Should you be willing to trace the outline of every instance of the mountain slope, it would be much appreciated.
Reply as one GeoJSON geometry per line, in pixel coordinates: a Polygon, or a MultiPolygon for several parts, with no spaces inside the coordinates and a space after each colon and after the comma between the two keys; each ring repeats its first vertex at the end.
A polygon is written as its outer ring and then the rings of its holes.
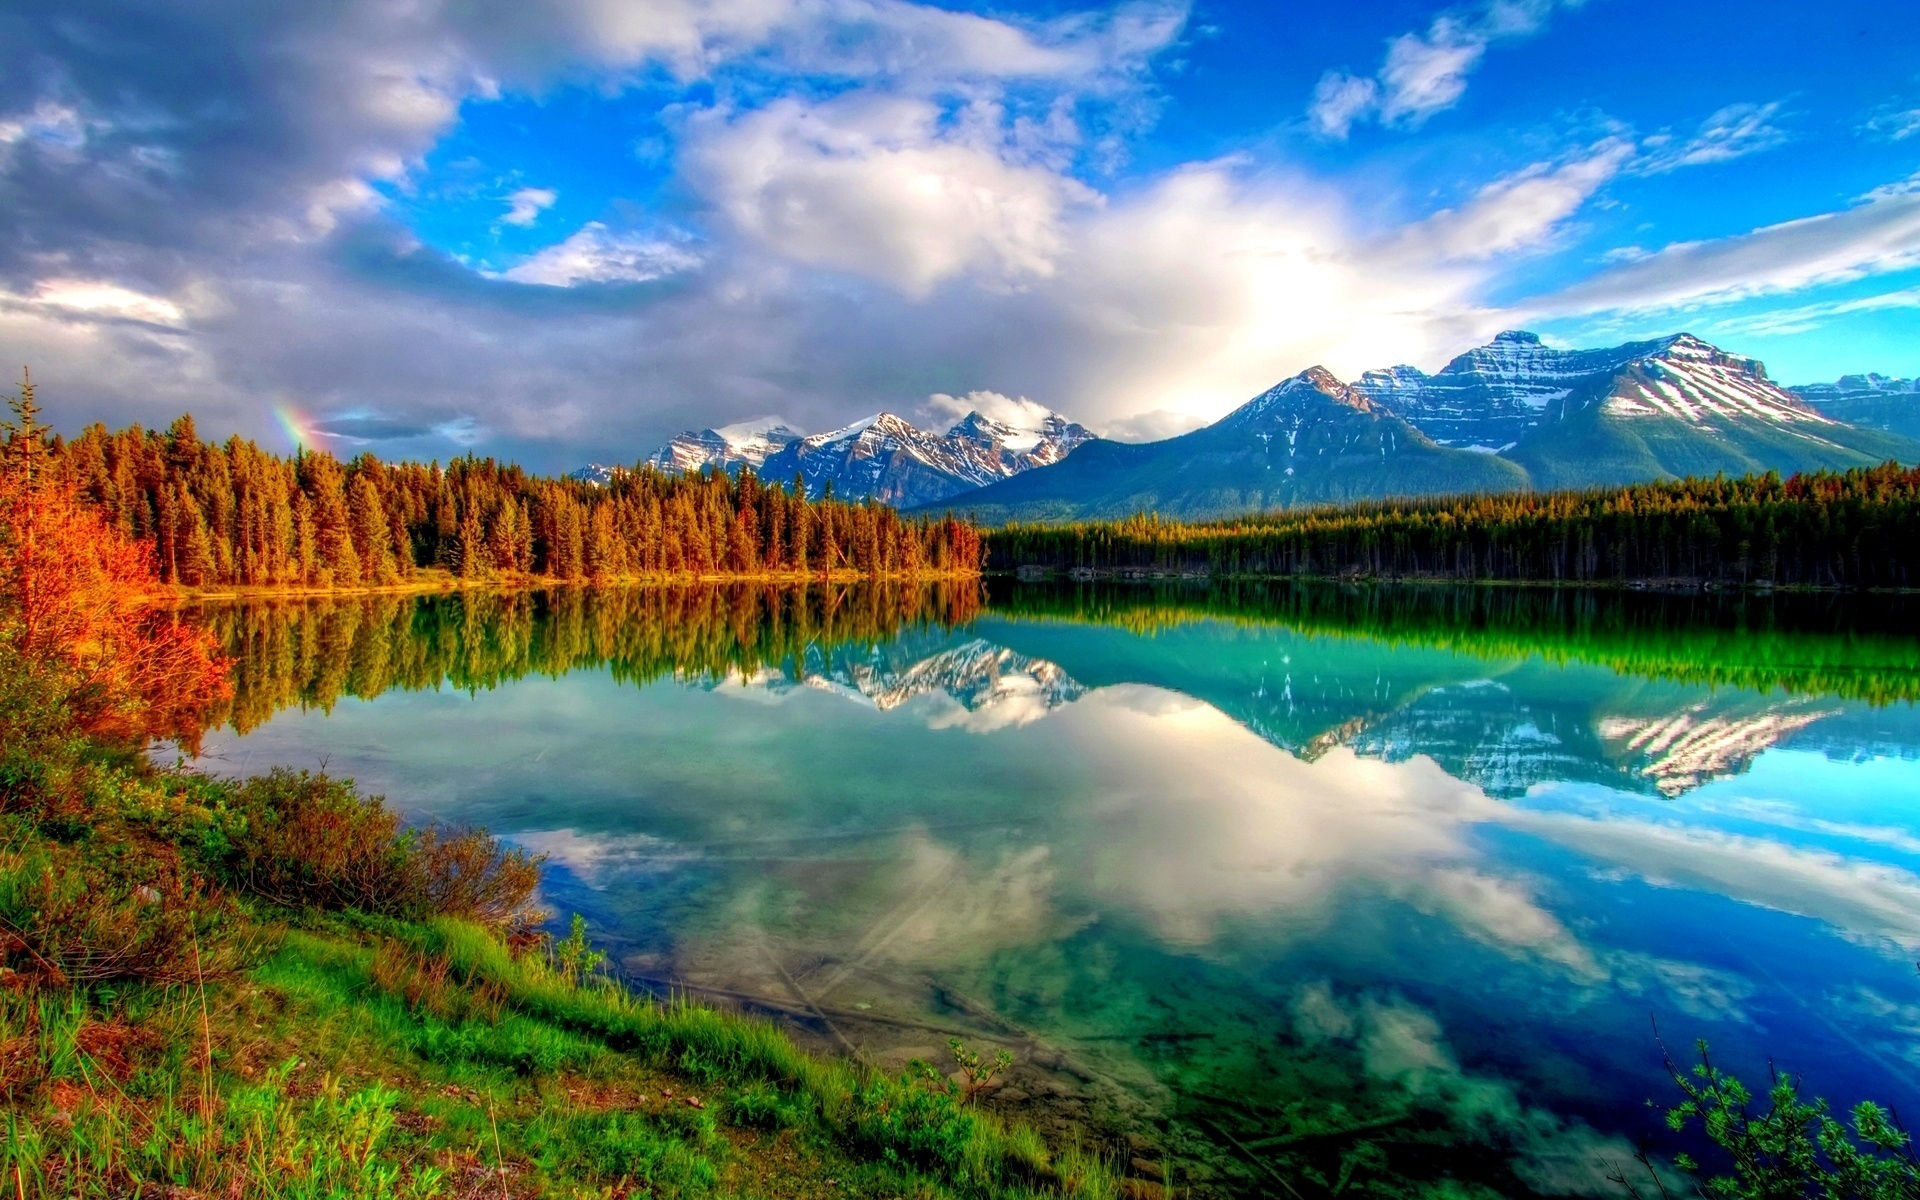
{"type": "Polygon", "coordinates": [[[1572,488],[1691,476],[1841,469],[1920,459],[1920,444],[1877,430],[1861,429],[1829,418],[1772,382],[1759,361],[1729,354],[1685,333],[1619,349],[1637,351],[1617,366],[1577,381],[1551,405],[1546,417],[1507,454],[1542,488],[1572,488]]]}
{"type": "Polygon", "coordinates": [[[1118,517],[1149,510],[1186,519],[1424,492],[1501,490],[1526,486],[1525,473],[1492,455],[1441,447],[1411,425],[1317,367],[1281,383],[1213,425],[1173,439],[1140,446],[1093,440],[1060,464],[1027,473],[961,497],[951,507],[988,522],[1012,520],[1066,520],[1118,517]]]}

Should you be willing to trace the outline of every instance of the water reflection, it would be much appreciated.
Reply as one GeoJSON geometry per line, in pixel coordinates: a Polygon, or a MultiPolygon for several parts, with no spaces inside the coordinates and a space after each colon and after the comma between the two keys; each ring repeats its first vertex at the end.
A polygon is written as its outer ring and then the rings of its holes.
{"type": "Polygon", "coordinates": [[[225,764],[326,761],[418,813],[483,822],[550,856],[548,900],[609,930],[629,975],[774,1012],[823,1043],[891,1065],[941,1052],[946,1036],[1013,1049],[1022,1062],[994,1103],[1134,1134],[1202,1191],[1265,1193],[1279,1174],[1380,1195],[1462,1181],[1499,1192],[1595,1193],[1650,1127],[1642,1101],[1661,1087],[1648,1013],[1680,1041],[1710,1035],[1727,1062],[1753,1069],[1774,1055],[1837,1099],[1920,1097],[1920,1004],[1907,962],[1920,943],[1920,725],[1910,704],[1920,677],[1897,603],[1861,602],[1851,619],[1825,599],[1719,602],[1457,590],[1297,589],[1257,594],[1021,591],[979,602],[974,591],[708,589],[226,610],[216,617],[244,658],[233,733],[209,740],[225,764]]]}

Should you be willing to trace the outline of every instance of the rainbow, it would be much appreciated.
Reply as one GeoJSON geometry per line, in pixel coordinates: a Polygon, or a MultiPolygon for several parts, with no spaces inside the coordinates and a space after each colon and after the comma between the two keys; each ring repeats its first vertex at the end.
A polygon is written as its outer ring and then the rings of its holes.
{"type": "Polygon", "coordinates": [[[318,436],[313,429],[313,422],[306,414],[290,403],[274,405],[274,415],[285,431],[296,449],[312,449],[318,446],[318,436]]]}

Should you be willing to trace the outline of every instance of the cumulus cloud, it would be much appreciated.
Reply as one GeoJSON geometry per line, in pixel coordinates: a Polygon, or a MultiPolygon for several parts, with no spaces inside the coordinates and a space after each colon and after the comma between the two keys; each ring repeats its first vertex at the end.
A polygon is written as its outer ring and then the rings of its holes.
{"type": "MultiPolygon", "coordinates": [[[[1508,257],[1554,247],[1614,164],[1601,147],[1524,169],[1426,221],[1363,222],[1339,191],[1236,161],[1191,163],[1103,193],[1084,181],[1117,129],[1152,107],[1148,65],[1180,36],[1184,6],[1146,3],[1038,20],[1001,20],[893,0],[683,0],[653,5],[472,3],[456,10],[359,0],[345,7],[289,4],[246,24],[216,6],[158,11],[143,44],[57,32],[46,14],[17,41],[59,55],[54,77],[15,57],[0,61],[0,337],[41,368],[59,420],[161,423],[190,405],[208,428],[271,436],[271,406],[295,398],[323,419],[374,410],[430,435],[386,443],[390,453],[447,453],[447,430],[543,470],[640,454],[674,431],[774,410],[816,429],[920,395],[1024,397],[1117,437],[1146,438],[1193,428],[1313,361],[1347,375],[1389,361],[1434,362],[1512,322],[1480,301],[1508,257]],[[652,69],[715,81],[714,98],[675,107],[671,222],[617,205],[494,275],[474,270],[402,227],[407,191],[464,106],[575,81],[613,86],[652,69]],[[121,290],[89,298],[57,287],[76,280],[121,290]],[[41,303],[43,286],[85,303],[41,303]]],[[[1427,30],[1424,41],[1519,36],[1546,8],[1486,6],[1427,30]]],[[[1402,106],[1439,86],[1409,48],[1394,61],[1402,106]]],[[[543,188],[509,197],[498,220],[553,225],[543,188]]],[[[116,9],[83,0],[62,7],[63,29],[112,29],[116,9]]]]}
{"type": "Polygon", "coordinates": [[[976,121],[949,122],[939,105],[917,98],[853,96],[818,106],[787,98],[730,119],[718,113],[697,125],[690,158],[697,184],[743,234],[790,259],[870,277],[920,297],[949,277],[976,271],[1006,282],[1051,275],[1063,248],[1062,223],[1071,207],[1093,202],[1092,191],[1054,170],[1009,159],[976,121]]]}
{"type": "Polygon", "coordinates": [[[1017,429],[1039,429],[1052,413],[1046,406],[1023,396],[1013,397],[987,390],[974,390],[960,397],[939,392],[930,395],[920,411],[928,427],[945,430],[974,412],[1017,429]]]}
{"type": "Polygon", "coordinates": [[[1325,137],[1346,138],[1354,124],[1371,119],[1391,127],[1415,128],[1433,115],[1456,105],[1465,92],[1468,78],[1494,43],[1531,36],[1542,30],[1557,7],[1577,5],[1581,0],[1495,0],[1474,10],[1445,12],[1436,17],[1424,33],[1410,32],[1389,39],[1383,63],[1374,76],[1361,76],[1337,69],[1323,74],[1307,112],[1312,127],[1325,137]]]}

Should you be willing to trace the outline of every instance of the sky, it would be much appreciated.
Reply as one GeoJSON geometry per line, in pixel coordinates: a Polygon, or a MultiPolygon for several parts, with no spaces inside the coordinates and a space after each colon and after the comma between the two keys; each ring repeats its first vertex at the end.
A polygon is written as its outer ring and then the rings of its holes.
{"type": "Polygon", "coordinates": [[[1004,3],[837,0],[0,0],[0,363],[29,365],[56,427],[162,425],[189,410],[203,435],[403,459],[495,454],[541,470],[637,459],[673,433],[769,415],[818,431],[885,409],[924,421],[1044,405],[1126,441],[1166,436],[1216,418],[1283,377],[1320,363],[1343,377],[1402,362],[1430,370],[1506,328],[1534,329],[1555,345],[1600,345],[1688,330],[1800,384],[1863,371],[1920,376],[1920,7],[1909,0],[1484,0],[1333,5],[1251,0],[1004,3]]]}

